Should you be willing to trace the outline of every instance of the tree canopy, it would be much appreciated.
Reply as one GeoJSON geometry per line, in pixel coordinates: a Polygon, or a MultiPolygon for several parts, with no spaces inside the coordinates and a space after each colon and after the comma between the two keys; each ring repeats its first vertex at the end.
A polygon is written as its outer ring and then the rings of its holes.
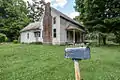
{"type": "Polygon", "coordinates": [[[76,11],[80,12],[80,16],[77,17],[77,20],[82,21],[88,30],[90,32],[97,31],[101,33],[104,44],[106,44],[106,34],[108,33],[112,33],[110,32],[115,33],[116,31],[120,31],[120,25],[119,27],[120,23],[120,0],[75,0],[76,5],[75,6],[76,11]]]}
{"type": "Polygon", "coordinates": [[[28,3],[28,7],[29,13],[28,14],[31,21],[31,22],[40,21],[41,20],[41,16],[42,16],[44,12],[45,4],[44,0],[32,0],[32,3],[28,2],[26,3],[28,3]]]}
{"type": "Polygon", "coordinates": [[[0,0],[0,33],[2,33],[6,35],[9,39],[11,41],[15,39],[18,39],[19,35],[19,32],[22,28],[28,24],[30,20],[29,21],[28,15],[27,17],[28,12],[26,4],[23,0],[0,0]]]}

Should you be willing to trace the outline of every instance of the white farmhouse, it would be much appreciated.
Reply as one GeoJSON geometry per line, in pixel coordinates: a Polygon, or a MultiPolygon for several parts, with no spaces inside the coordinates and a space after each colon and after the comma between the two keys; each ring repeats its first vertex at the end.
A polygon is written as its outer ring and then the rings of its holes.
{"type": "Polygon", "coordinates": [[[47,3],[45,7],[45,12],[41,21],[37,22],[31,23],[30,24],[20,31],[21,33],[20,37],[21,35],[20,41],[24,43],[40,42],[50,44],[56,45],[57,44],[59,45],[67,43],[71,43],[75,42],[76,43],[80,43],[84,41],[84,34],[85,30],[83,26],[79,23],[65,15],[59,11],[51,7],[50,8],[50,3],[47,3]]]}

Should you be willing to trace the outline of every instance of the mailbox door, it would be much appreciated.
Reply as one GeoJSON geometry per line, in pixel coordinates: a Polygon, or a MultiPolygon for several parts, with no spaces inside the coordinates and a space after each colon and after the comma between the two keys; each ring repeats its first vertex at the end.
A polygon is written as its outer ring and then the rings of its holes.
{"type": "Polygon", "coordinates": [[[86,48],[86,50],[84,52],[84,59],[90,59],[90,48],[86,48]]]}

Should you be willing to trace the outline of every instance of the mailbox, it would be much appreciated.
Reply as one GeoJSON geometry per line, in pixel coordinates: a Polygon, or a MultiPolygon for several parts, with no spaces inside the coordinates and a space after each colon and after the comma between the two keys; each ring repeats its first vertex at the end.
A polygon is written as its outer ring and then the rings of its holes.
{"type": "Polygon", "coordinates": [[[66,48],[65,51],[65,58],[66,58],[79,59],[77,60],[81,59],[79,60],[85,59],[89,59],[90,57],[90,48],[88,47],[79,47],[75,48],[66,48]]]}

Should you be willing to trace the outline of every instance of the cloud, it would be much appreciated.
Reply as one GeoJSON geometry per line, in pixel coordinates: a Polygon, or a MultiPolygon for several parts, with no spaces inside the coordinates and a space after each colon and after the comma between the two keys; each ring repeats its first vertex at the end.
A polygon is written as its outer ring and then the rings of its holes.
{"type": "Polygon", "coordinates": [[[59,7],[63,8],[67,3],[67,0],[54,0],[54,3],[51,5],[54,7],[59,7]]]}
{"type": "MultiPolygon", "coordinates": [[[[54,1],[52,0],[45,0],[46,4],[48,2],[54,1]]],[[[32,2],[32,0],[24,0],[25,2],[30,1],[28,2],[32,2]]],[[[39,1],[41,0],[37,0],[35,1],[39,1]]]]}
{"type": "MultiPolygon", "coordinates": [[[[46,4],[47,2],[51,2],[51,5],[56,8],[59,7],[63,8],[67,3],[67,0],[45,0],[46,4]]],[[[24,0],[25,2],[30,1],[28,2],[32,3],[32,0],[24,0]]]]}
{"type": "Polygon", "coordinates": [[[31,0],[22,0],[26,2],[28,1],[31,2],[31,0]]]}
{"type": "Polygon", "coordinates": [[[45,0],[46,3],[51,2],[51,0],[45,0]]]}
{"type": "Polygon", "coordinates": [[[76,17],[74,16],[79,16],[79,12],[73,12],[67,15],[69,16],[69,17],[73,19],[74,18],[76,17]]]}

